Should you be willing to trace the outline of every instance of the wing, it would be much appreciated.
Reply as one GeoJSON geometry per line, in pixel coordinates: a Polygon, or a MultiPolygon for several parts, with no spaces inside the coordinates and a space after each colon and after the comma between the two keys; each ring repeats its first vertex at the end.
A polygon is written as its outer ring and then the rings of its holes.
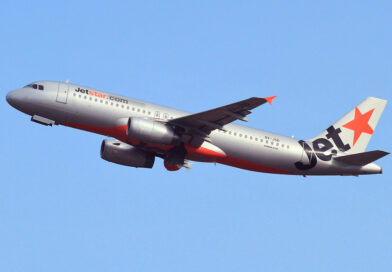
{"type": "Polygon", "coordinates": [[[272,105],[272,101],[276,96],[271,97],[263,98],[254,97],[231,104],[210,110],[170,120],[169,123],[181,127],[186,130],[186,132],[194,135],[195,134],[202,137],[208,137],[211,131],[217,129],[224,130],[223,126],[232,122],[236,120],[247,121],[246,116],[251,113],[250,109],[251,110],[267,102],[272,105]]]}

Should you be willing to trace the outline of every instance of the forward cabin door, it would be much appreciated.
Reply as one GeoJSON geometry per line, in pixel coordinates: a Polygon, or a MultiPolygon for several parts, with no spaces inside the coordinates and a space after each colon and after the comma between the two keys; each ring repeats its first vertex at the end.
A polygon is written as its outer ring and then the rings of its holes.
{"type": "Polygon", "coordinates": [[[56,100],[57,102],[66,104],[67,103],[67,99],[68,95],[69,84],[65,83],[59,83],[57,96],[56,100]]]}

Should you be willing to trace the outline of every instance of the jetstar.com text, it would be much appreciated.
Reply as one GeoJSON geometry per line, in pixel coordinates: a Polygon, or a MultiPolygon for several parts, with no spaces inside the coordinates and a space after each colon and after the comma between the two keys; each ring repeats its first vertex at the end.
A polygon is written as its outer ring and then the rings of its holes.
{"type": "Polygon", "coordinates": [[[97,98],[102,98],[115,101],[118,102],[128,104],[128,100],[114,96],[112,96],[97,92],[98,91],[93,91],[86,89],[81,88],[77,88],[76,90],[75,88],[75,92],[77,92],[89,95],[99,97],[97,98]]]}

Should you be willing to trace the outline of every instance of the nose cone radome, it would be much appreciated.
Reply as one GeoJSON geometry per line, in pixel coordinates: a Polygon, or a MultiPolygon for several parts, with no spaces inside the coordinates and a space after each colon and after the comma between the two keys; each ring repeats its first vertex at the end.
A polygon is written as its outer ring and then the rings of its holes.
{"type": "Polygon", "coordinates": [[[6,95],[6,99],[9,104],[13,107],[19,110],[23,111],[29,104],[28,102],[29,98],[28,93],[23,89],[18,89],[16,90],[11,91],[6,95]]]}
{"type": "Polygon", "coordinates": [[[12,91],[10,92],[6,95],[6,99],[9,104],[14,107],[15,105],[16,96],[15,92],[17,91],[12,91]]]}

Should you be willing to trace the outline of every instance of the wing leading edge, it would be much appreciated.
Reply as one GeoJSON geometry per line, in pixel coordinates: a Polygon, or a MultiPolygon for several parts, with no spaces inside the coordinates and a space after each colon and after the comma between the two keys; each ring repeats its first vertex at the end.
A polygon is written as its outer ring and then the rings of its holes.
{"type": "Polygon", "coordinates": [[[170,120],[168,123],[181,127],[191,134],[199,136],[203,138],[208,138],[208,136],[214,129],[224,130],[224,126],[236,120],[247,121],[246,116],[251,113],[251,110],[266,103],[272,104],[273,99],[277,96],[272,96],[264,98],[254,97],[206,111],[170,120]]]}

